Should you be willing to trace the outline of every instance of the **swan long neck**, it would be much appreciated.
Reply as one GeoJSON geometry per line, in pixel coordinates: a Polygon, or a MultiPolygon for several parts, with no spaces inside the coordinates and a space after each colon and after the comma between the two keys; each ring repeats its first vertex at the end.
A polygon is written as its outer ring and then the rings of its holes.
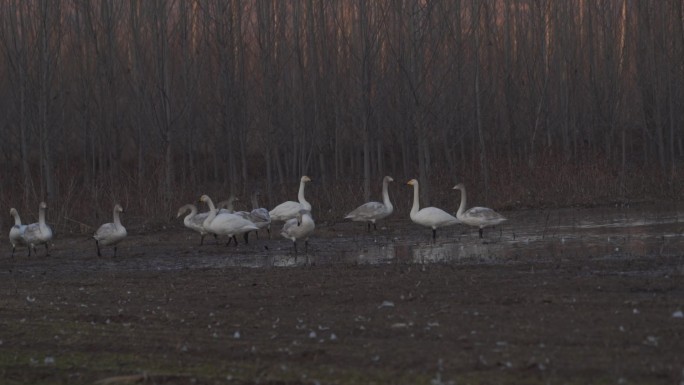
{"type": "Polygon", "coordinates": [[[458,217],[462,216],[465,210],[467,202],[467,196],[465,187],[460,187],[462,188],[459,188],[461,192],[461,199],[459,208],[457,212],[457,217],[458,217]]]}
{"type": "Polygon", "coordinates": [[[39,210],[39,225],[42,232],[45,232],[47,229],[45,214],[45,208],[41,207],[39,210]]]}
{"type": "Polygon", "coordinates": [[[20,217],[18,213],[19,212],[13,211],[12,214],[14,218],[15,224],[15,226],[20,226],[22,225],[20,217]]]}
{"type": "Polygon", "coordinates": [[[414,192],[413,205],[411,210],[410,215],[413,216],[418,213],[419,209],[419,187],[417,183],[413,184],[414,192]]]}
{"type": "Polygon", "coordinates": [[[388,182],[384,180],[382,190],[383,203],[385,207],[389,210],[393,210],[393,206],[390,200],[388,192],[388,182]]]}
{"type": "Polygon", "coordinates": [[[193,217],[198,214],[198,210],[196,206],[191,204],[187,204],[189,205],[184,206],[184,209],[189,209],[190,213],[185,216],[183,221],[185,225],[188,225],[193,217]]]}
{"type": "Polygon", "coordinates": [[[209,197],[206,202],[209,208],[209,214],[203,223],[204,227],[208,226],[215,218],[217,214],[217,211],[215,206],[213,202],[209,197]]]}
{"type": "Polygon", "coordinates": [[[301,181],[298,193],[298,202],[304,206],[310,206],[309,202],[307,201],[306,200],[304,195],[305,183],[304,181],[301,181]]]}
{"type": "Polygon", "coordinates": [[[115,208],[113,212],[113,222],[117,228],[119,228],[123,227],[120,220],[120,216],[119,211],[115,208]]]}

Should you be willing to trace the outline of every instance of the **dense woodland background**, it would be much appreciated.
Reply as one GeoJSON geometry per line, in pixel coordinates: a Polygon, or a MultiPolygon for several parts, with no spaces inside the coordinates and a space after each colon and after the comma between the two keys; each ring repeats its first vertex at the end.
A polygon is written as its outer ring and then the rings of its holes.
{"type": "Polygon", "coordinates": [[[458,195],[450,189],[458,180],[467,183],[471,203],[502,209],[555,205],[602,204],[640,200],[681,200],[684,189],[684,1],[680,0],[346,0],[251,1],[221,0],[35,0],[1,0],[0,5],[0,202],[4,210],[17,206],[26,221],[35,220],[39,200],[48,201],[50,222],[59,229],[84,229],[109,216],[113,202],[119,201],[128,209],[123,222],[165,222],[174,216],[178,207],[206,193],[218,200],[237,194],[247,209],[251,190],[262,190],[266,208],[296,196],[299,177],[305,173],[315,180],[306,190],[317,218],[331,220],[371,198],[378,201],[382,175],[392,175],[397,182],[389,189],[401,216],[407,216],[412,190],[404,184],[410,177],[420,180],[424,202],[456,211],[458,195]]]}

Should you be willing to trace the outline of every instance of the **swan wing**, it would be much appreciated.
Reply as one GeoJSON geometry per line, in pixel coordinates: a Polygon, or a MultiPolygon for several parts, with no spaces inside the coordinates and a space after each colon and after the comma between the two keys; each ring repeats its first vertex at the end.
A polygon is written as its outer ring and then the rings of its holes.
{"type": "Polygon", "coordinates": [[[284,224],[281,233],[281,235],[286,238],[290,239],[294,238],[293,235],[294,231],[298,226],[298,222],[296,218],[294,218],[287,220],[284,224]]]}
{"type": "Polygon", "coordinates": [[[114,223],[105,223],[99,227],[93,237],[95,239],[102,245],[110,245],[115,244],[122,240],[127,234],[125,228],[121,227],[122,228],[117,227],[114,223]]]}
{"type": "Polygon", "coordinates": [[[209,214],[208,212],[204,212],[204,213],[197,214],[194,216],[187,222],[186,227],[203,234],[207,233],[206,232],[203,225],[204,221],[205,221],[209,214]]]}
{"type": "Polygon", "coordinates": [[[483,207],[473,207],[462,214],[461,218],[462,222],[470,225],[481,226],[492,226],[498,224],[507,220],[504,216],[489,208],[483,207]]]}
{"type": "Polygon", "coordinates": [[[46,224],[46,230],[45,232],[41,230],[40,223],[33,223],[28,225],[24,233],[24,238],[27,243],[37,245],[47,243],[51,239],[53,234],[50,226],[46,224]]]}
{"type": "Polygon", "coordinates": [[[298,202],[291,201],[287,201],[280,204],[270,211],[269,214],[271,220],[284,221],[296,217],[297,213],[304,207],[298,202]]]}
{"type": "Polygon", "coordinates": [[[297,218],[293,218],[285,222],[282,229],[281,234],[284,238],[295,240],[306,236],[313,231],[315,227],[315,223],[310,219],[302,219],[302,223],[298,223],[297,218]]]}
{"type": "Polygon", "coordinates": [[[213,221],[209,225],[208,230],[216,234],[233,235],[259,229],[250,221],[245,219],[238,215],[226,213],[217,215],[213,221]]]}
{"type": "Polygon", "coordinates": [[[250,219],[257,227],[262,228],[269,226],[271,222],[271,218],[268,211],[264,208],[257,208],[250,212],[250,219]]]}
{"type": "Polygon", "coordinates": [[[367,221],[380,219],[384,218],[392,212],[382,203],[378,202],[367,202],[346,215],[345,218],[347,219],[351,219],[354,221],[367,221]]]}
{"type": "Polygon", "coordinates": [[[43,240],[43,239],[39,223],[33,223],[26,226],[24,233],[24,238],[28,244],[40,244],[43,240]]]}
{"type": "Polygon", "coordinates": [[[451,225],[456,224],[460,222],[457,218],[449,214],[443,210],[438,208],[432,207],[427,207],[422,209],[415,214],[411,218],[414,222],[428,227],[437,228],[451,225]]]}

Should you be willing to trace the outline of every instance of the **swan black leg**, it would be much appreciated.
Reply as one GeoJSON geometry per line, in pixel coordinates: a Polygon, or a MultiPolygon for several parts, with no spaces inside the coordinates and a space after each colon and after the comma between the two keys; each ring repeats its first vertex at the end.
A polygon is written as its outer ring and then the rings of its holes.
{"type": "Polygon", "coordinates": [[[482,239],[483,239],[483,228],[479,228],[479,238],[482,239]]]}
{"type": "Polygon", "coordinates": [[[50,256],[49,248],[48,243],[45,243],[46,255],[46,256],[50,256]]]}
{"type": "Polygon", "coordinates": [[[268,236],[269,234],[269,239],[271,239],[271,238],[270,223],[267,228],[268,236]]]}
{"type": "Polygon", "coordinates": [[[308,240],[309,239],[305,240],[305,254],[308,254],[308,240]]]}
{"type": "MultiPolygon", "coordinates": [[[[248,244],[248,238],[249,232],[245,232],[243,238],[244,236],[245,244],[248,244]]],[[[258,233],[257,236],[258,238],[258,233]]]]}
{"type": "Polygon", "coordinates": [[[114,257],[118,256],[117,255],[117,246],[114,246],[114,257]]]}
{"type": "Polygon", "coordinates": [[[204,245],[203,244],[204,239],[205,235],[206,234],[201,234],[200,246],[204,245]]]}
{"type": "Polygon", "coordinates": [[[373,223],[374,230],[377,231],[377,227],[376,223],[373,223]]]}
{"type": "Polygon", "coordinates": [[[259,231],[257,230],[255,231],[257,240],[259,240],[259,231]]]}
{"type": "Polygon", "coordinates": [[[371,222],[367,222],[367,232],[370,233],[371,231],[371,222]]]}
{"type": "Polygon", "coordinates": [[[101,251],[99,246],[99,242],[96,240],[97,253],[98,257],[101,257],[101,251]]]}
{"type": "Polygon", "coordinates": [[[12,260],[14,258],[15,248],[14,244],[12,248],[12,255],[11,253],[12,260]]]}
{"type": "Polygon", "coordinates": [[[432,237],[433,241],[436,240],[436,229],[432,229],[432,237]]]}
{"type": "Polygon", "coordinates": [[[297,247],[296,241],[297,240],[293,241],[294,252],[296,256],[297,254],[297,247]]]}

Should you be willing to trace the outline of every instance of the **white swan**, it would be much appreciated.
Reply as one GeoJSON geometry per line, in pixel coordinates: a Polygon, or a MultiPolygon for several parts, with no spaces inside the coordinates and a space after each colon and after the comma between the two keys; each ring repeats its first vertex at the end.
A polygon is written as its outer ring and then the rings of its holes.
{"type": "MultiPolygon", "coordinates": [[[[226,235],[230,238],[227,244],[229,246],[231,239],[235,241],[237,247],[237,242],[236,235],[242,234],[254,230],[259,230],[252,222],[232,213],[218,213],[217,210],[212,201],[207,195],[203,195],[200,199],[201,202],[205,202],[209,207],[210,211],[202,226],[208,231],[217,235],[226,235]]],[[[247,236],[244,241],[248,242],[247,236]]]]}
{"type": "Polygon", "coordinates": [[[297,214],[295,218],[290,219],[286,221],[282,229],[281,234],[283,237],[293,241],[295,255],[297,252],[297,246],[296,241],[303,238],[305,241],[305,252],[308,252],[308,241],[309,235],[315,228],[315,223],[308,210],[301,209],[297,214]]]}
{"type": "MultiPolygon", "coordinates": [[[[200,233],[201,237],[200,246],[203,245],[203,241],[205,236],[209,233],[203,226],[204,221],[209,216],[209,212],[198,213],[198,208],[193,204],[187,204],[178,209],[177,218],[184,214],[185,212],[190,211],[190,213],[184,217],[183,223],[186,227],[199,233],[200,233]]],[[[215,238],[217,236],[214,234],[215,238]]]]}
{"type": "Polygon", "coordinates": [[[394,180],[389,176],[385,176],[383,179],[382,195],[383,199],[383,203],[377,202],[368,202],[360,206],[346,215],[344,219],[350,219],[353,221],[368,221],[368,230],[369,232],[372,224],[376,231],[377,230],[376,221],[388,217],[393,211],[393,206],[389,199],[388,190],[388,183],[394,180]]]}
{"type": "Polygon", "coordinates": [[[467,225],[479,227],[479,238],[483,238],[483,230],[485,227],[497,225],[507,220],[505,217],[489,208],[483,207],[473,207],[465,211],[467,196],[464,184],[460,183],[453,187],[453,189],[461,190],[461,200],[459,208],[457,212],[457,218],[463,223],[467,225]]]}
{"type": "Polygon", "coordinates": [[[304,194],[305,183],[312,181],[308,176],[302,176],[300,180],[300,185],[298,195],[298,202],[291,201],[287,201],[278,205],[269,212],[269,215],[272,221],[285,221],[296,217],[298,212],[303,209],[311,212],[311,204],[305,199],[304,194]]]}
{"type": "Polygon", "coordinates": [[[113,223],[106,223],[100,226],[93,236],[96,244],[98,256],[101,256],[100,246],[107,246],[111,245],[114,246],[114,257],[116,257],[117,251],[117,244],[127,236],[127,232],[125,228],[121,223],[119,214],[124,212],[123,208],[119,204],[115,204],[113,211],[113,223]]]}
{"type": "Polygon", "coordinates": [[[10,213],[14,218],[15,222],[14,226],[10,229],[9,238],[10,242],[12,245],[12,257],[14,256],[15,248],[18,246],[25,246],[27,245],[24,235],[27,225],[23,225],[18,212],[15,208],[11,208],[10,213]]]}
{"type": "Polygon", "coordinates": [[[415,178],[407,182],[414,187],[414,194],[413,205],[410,213],[410,217],[413,222],[420,225],[432,228],[433,240],[436,239],[436,229],[442,227],[453,225],[460,222],[457,218],[438,208],[432,207],[427,207],[419,210],[419,183],[415,178]]]}
{"type": "Polygon", "coordinates": [[[24,237],[29,247],[29,257],[31,254],[31,248],[35,254],[36,252],[35,248],[38,245],[44,244],[46,249],[46,256],[49,256],[49,242],[53,236],[52,230],[49,225],[46,224],[45,219],[45,212],[47,208],[47,204],[45,202],[41,202],[39,206],[39,222],[30,224],[27,227],[24,233],[24,237]]]}

